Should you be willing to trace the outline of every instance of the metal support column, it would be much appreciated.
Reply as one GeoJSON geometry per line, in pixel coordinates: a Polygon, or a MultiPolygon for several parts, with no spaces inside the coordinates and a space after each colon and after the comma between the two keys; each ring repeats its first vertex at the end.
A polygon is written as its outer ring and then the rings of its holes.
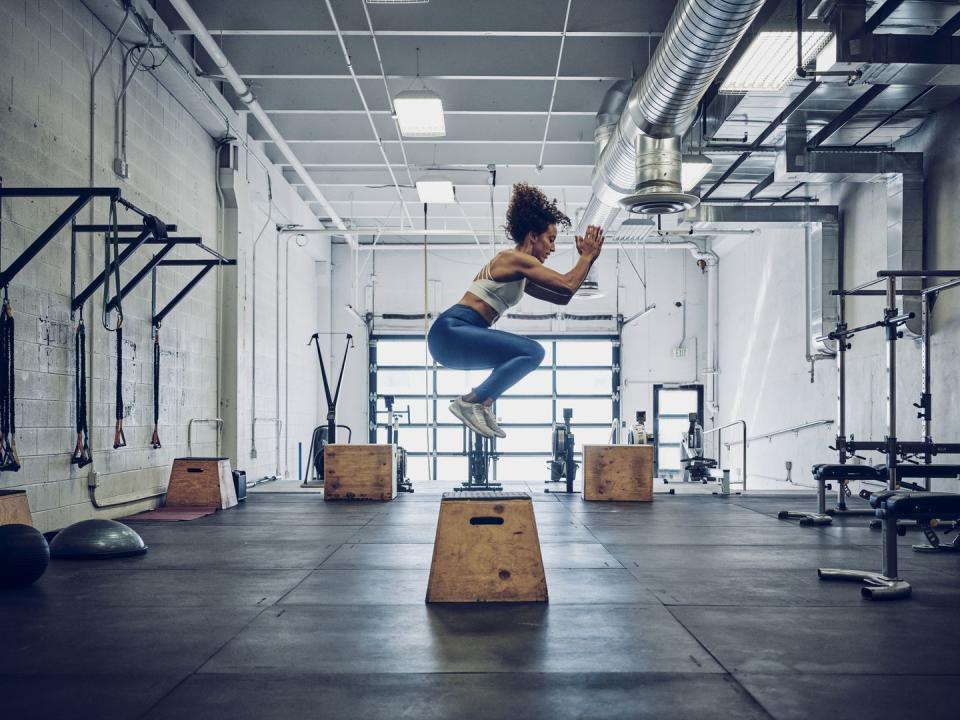
{"type": "MultiPolygon", "coordinates": [[[[897,277],[891,276],[886,278],[887,294],[885,313],[886,326],[887,396],[887,432],[886,441],[887,489],[892,492],[898,488],[898,458],[896,404],[897,397],[896,378],[896,342],[900,333],[899,326],[892,321],[897,315],[897,304],[896,293],[897,277]]],[[[897,532],[896,521],[883,516],[882,520],[883,552],[881,572],[884,577],[893,580],[898,580],[897,553],[897,532]]]]}

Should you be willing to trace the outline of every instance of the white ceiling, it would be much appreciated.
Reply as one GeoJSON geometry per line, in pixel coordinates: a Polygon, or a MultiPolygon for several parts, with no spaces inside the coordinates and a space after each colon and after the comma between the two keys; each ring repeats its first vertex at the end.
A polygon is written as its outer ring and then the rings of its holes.
{"type": "MultiPolygon", "coordinates": [[[[339,215],[359,226],[399,225],[401,213],[397,195],[377,144],[379,136],[416,224],[422,227],[422,210],[411,182],[426,176],[444,176],[454,182],[461,205],[431,206],[429,227],[490,232],[491,219],[488,165],[497,166],[494,217],[502,225],[511,183],[525,179],[562,200],[571,216],[588,201],[594,157],[593,135],[596,111],[606,90],[618,79],[642,74],[675,5],[672,0],[572,0],[565,42],[562,37],[568,0],[433,0],[425,4],[368,5],[391,96],[413,84],[419,47],[422,80],[444,100],[447,135],[439,139],[403,140],[406,166],[361,0],[331,0],[377,132],[372,131],[323,0],[192,0],[191,4],[339,215]],[[562,40],[564,45],[546,143],[544,137],[562,40]]],[[[736,107],[715,134],[755,137],[804,85],[800,84],[777,98],[749,98],[736,107]]],[[[824,125],[866,89],[824,86],[803,105],[811,128],[824,125]]],[[[851,142],[912,95],[913,87],[882,94],[831,142],[851,142]]],[[[740,198],[771,171],[772,156],[755,155],[714,194],[714,198],[740,198]]],[[[957,94],[951,89],[930,95],[871,142],[888,142],[915,127],[930,110],[952,101],[957,94]]],[[[793,0],[767,0],[765,28],[792,28],[793,0]]],[[[156,9],[189,48],[193,42],[179,16],[160,0],[156,9]]],[[[906,2],[884,25],[903,31],[913,6],[922,10],[932,3],[906,2]]],[[[278,166],[286,162],[252,118],[250,132],[278,166]]],[[[711,183],[738,155],[717,153],[711,183]]],[[[930,13],[934,28],[951,16],[936,2],[930,13]]],[[[198,44],[193,53],[203,68],[214,69],[198,44]]],[[[225,86],[224,93],[239,111],[243,107],[225,86]]],[[[289,182],[300,187],[298,176],[287,169],[289,182]]]]}

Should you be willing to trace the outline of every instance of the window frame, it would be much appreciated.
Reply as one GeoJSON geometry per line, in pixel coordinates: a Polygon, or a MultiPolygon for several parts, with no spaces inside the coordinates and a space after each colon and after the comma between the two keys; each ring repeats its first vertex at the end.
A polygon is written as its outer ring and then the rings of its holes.
{"type": "MultiPolygon", "coordinates": [[[[654,477],[659,477],[660,470],[659,463],[659,447],[680,447],[680,443],[660,443],[660,392],[665,391],[697,391],[697,412],[702,425],[704,417],[704,384],[668,384],[660,383],[653,386],[653,432],[655,440],[654,457],[654,477]]],[[[688,415],[665,415],[664,417],[678,419],[682,418],[688,420],[688,415]]],[[[675,470],[671,469],[667,471],[674,475],[679,475],[682,468],[675,470]]]]}
{"type": "MultiPolygon", "coordinates": [[[[552,392],[548,394],[515,394],[505,393],[504,399],[537,399],[550,400],[554,423],[500,423],[505,430],[512,428],[552,428],[563,421],[561,415],[565,401],[580,399],[605,399],[611,401],[611,416],[608,422],[573,422],[572,427],[612,429],[613,423],[620,425],[620,389],[621,378],[620,355],[621,348],[619,336],[612,334],[580,334],[574,335],[532,334],[525,337],[549,344],[548,354],[541,368],[550,370],[552,392]],[[611,349],[609,364],[583,365],[557,365],[557,344],[566,341],[586,341],[607,343],[611,349]],[[611,390],[606,393],[557,393],[557,374],[558,370],[592,370],[610,373],[611,390]]],[[[431,404],[432,421],[407,424],[402,425],[404,432],[416,432],[428,427],[433,429],[430,439],[431,452],[407,452],[410,457],[430,457],[432,477],[437,478],[437,458],[462,456],[467,452],[465,432],[463,448],[458,451],[436,450],[438,428],[463,427],[452,418],[450,422],[437,422],[443,404],[459,395],[437,392],[437,373],[444,368],[434,361],[431,366],[417,365],[377,365],[377,347],[380,342],[403,341],[424,342],[424,336],[415,334],[371,334],[368,344],[369,409],[368,442],[377,443],[379,430],[388,426],[377,412],[384,394],[378,390],[377,374],[379,370],[403,370],[411,372],[424,372],[425,367],[430,368],[431,404]]],[[[497,451],[496,442],[497,438],[493,438],[493,449],[498,457],[541,457],[546,461],[552,457],[549,446],[540,451],[497,451]]],[[[424,401],[423,393],[415,394],[394,394],[397,405],[402,407],[412,400],[424,401]]],[[[577,451],[576,456],[581,457],[583,451],[577,451]]],[[[544,478],[549,477],[545,469],[544,478]]]]}

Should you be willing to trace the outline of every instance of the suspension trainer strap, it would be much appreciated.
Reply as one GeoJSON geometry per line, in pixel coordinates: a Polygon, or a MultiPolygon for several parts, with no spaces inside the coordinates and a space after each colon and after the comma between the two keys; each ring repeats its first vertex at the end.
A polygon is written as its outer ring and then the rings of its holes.
{"type": "Polygon", "coordinates": [[[153,382],[153,412],[154,426],[151,442],[153,449],[161,449],[161,445],[158,427],[159,423],[160,403],[160,360],[159,325],[154,330],[154,351],[153,382]]]}
{"type": "Polygon", "coordinates": [[[75,337],[76,417],[76,429],[77,433],[75,449],[71,458],[71,464],[75,464],[80,468],[84,467],[92,462],[92,454],[90,450],[87,417],[87,405],[86,384],[87,380],[85,351],[86,341],[85,326],[81,309],[75,337]]]}
{"type": "Polygon", "coordinates": [[[115,432],[114,439],[113,448],[116,449],[126,446],[123,425],[124,403],[123,404],[122,385],[123,351],[123,324],[121,315],[116,331],[116,355],[117,359],[116,374],[115,432]]]}
{"type": "Polygon", "coordinates": [[[109,331],[114,331],[107,324],[107,309],[111,300],[111,266],[116,290],[116,306],[118,315],[117,330],[122,325],[124,315],[122,305],[120,277],[120,264],[119,231],[116,201],[111,199],[109,215],[109,231],[104,234],[104,263],[103,306],[102,311],[104,327],[109,331]]]}
{"type": "Polygon", "coordinates": [[[18,471],[21,466],[16,447],[15,429],[15,369],[14,346],[15,327],[13,314],[5,286],[2,307],[0,311],[0,428],[2,455],[0,455],[0,471],[18,471]]]}

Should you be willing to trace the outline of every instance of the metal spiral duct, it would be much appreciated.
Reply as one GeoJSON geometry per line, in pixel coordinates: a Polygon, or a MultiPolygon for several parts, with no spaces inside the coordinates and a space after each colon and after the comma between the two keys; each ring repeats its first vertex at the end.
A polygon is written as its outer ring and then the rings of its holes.
{"type": "Polygon", "coordinates": [[[581,221],[580,230],[591,224],[600,224],[617,214],[622,204],[633,212],[658,213],[687,210],[698,202],[696,196],[683,193],[680,181],[680,138],[694,120],[697,105],[763,5],[763,0],[680,0],[647,70],[633,87],[615,130],[605,146],[596,166],[592,182],[593,194],[581,221]]]}

